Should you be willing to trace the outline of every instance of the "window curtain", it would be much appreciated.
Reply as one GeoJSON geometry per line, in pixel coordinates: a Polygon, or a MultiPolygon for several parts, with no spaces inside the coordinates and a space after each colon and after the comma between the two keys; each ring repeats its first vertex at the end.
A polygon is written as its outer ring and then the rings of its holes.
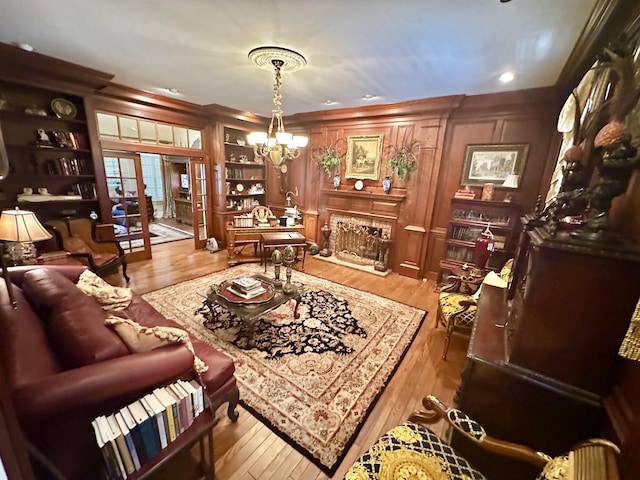
{"type": "Polygon", "coordinates": [[[175,218],[175,204],[172,190],[171,179],[171,161],[166,155],[162,155],[162,162],[163,186],[164,191],[163,208],[163,218],[175,218]]]}

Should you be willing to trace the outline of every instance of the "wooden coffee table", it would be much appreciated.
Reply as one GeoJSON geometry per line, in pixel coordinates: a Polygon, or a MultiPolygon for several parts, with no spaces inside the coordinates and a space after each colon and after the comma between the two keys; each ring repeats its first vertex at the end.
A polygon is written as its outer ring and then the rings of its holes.
{"type": "Polygon", "coordinates": [[[254,348],[255,344],[254,340],[255,326],[260,317],[286,303],[290,300],[294,300],[296,304],[294,311],[294,318],[299,319],[298,308],[301,296],[305,288],[299,284],[295,285],[292,292],[286,293],[280,288],[276,288],[273,283],[273,279],[262,275],[254,275],[250,277],[260,280],[267,292],[252,299],[247,300],[227,290],[231,280],[218,284],[212,285],[207,291],[199,294],[204,298],[204,302],[210,310],[213,319],[217,319],[216,305],[229,312],[238,316],[246,327],[248,340],[247,348],[254,348]]]}

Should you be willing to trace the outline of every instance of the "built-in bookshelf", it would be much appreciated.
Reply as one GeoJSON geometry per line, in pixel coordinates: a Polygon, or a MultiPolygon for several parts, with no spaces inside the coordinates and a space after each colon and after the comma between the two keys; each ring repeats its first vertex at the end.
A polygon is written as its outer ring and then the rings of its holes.
{"type": "Polygon", "coordinates": [[[440,279],[444,271],[452,271],[458,269],[465,264],[473,265],[475,242],[476,238],[488,227],[493,235],[495,249],[487,266],[491,269],[499,269],[514,252],[520,207],[517,203],[454,198],[451,202],[451,214],[447,230],[445,257],[440,263],[441,272],[440,279]]]}
{"type": "Polygon", "coordinates": [[[213,446],[211,432],[214,420],[204,388],[197,380],[178,380],[170,384],[159,387],[118,410],[98,417],[92,422],[97,444],[101,451],[104,461],[102,476],[105,480],[138,479],[146,478],[184,449],[203,439],[207,434],[209,445],[209,465],[210,471],[205,474],[213,474],[213,446]]]}
{"type": "Polygon", "coordinates": [[[0,209],[18,207],[35,211],[41,219],[59,218],[73,212],[78,215],[88,214],[92,210],[98,210],[98,201],[96,193],[96,180],[83,97],[7,82],[0,82],[0,124],[9,161],[9,176],[0,186],[0,209]]]}
{"type": "Polygon", "coordinates": [[[256,206],[265,204],[265,184],[266,180],[265,173],[265,166],[261,157],[255,155],[253,147],[249,146],[247,142],[247,132],[236,128],[224,127],[225,179],[225,208],[229,211],[233,211],[237,213],[245,213],[252,210],[256,206]]]}

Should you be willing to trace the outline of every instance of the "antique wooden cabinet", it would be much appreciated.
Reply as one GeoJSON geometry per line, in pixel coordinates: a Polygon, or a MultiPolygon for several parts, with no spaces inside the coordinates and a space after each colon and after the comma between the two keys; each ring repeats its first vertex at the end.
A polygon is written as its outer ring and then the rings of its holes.
{"type": "Polygon", "coordinates": [[[605,395],[611,386],[612,368],[640,294],[640,248],[624,243],[607,243],[585,242],[575,239],[564,231],[553,237],[541,226],[528,232],[530,242],[519,262],[524,262],[524,268],[515,268],[520,275],[515,279],[514,295],[509,315],[507,343],[509,362],[534,371],[554,379],[599,395],[605,395]]]}
{"type": "MultiPolygon", "coordinates": [[[[604,416],[603,401],[612,388],[617,353],[640,295],[640,283],[636,280],[640,271],[640,253],[635,246],[624,244],[603,244],[580,242],[564,231],[553,237],[541,227],[528,230],[524,229],[510,289],[484,288],[457,397],[458,407],[480,422],[491,436],[525,444],[553,455],[560,454],[582,439],[599,435],[604,416]]],[[[500,462],[482,455],[454,433],[452,443],[492,478],[535,478],[535,472],[516,462],[500,462]]]]}

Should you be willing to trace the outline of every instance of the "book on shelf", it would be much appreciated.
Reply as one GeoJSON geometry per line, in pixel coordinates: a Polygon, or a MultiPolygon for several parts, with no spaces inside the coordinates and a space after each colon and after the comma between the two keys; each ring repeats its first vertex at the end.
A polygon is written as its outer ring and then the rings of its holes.
{"type": "Polygon", "coordinates": [[[111,414],[98,416],[91,424],[94,430],[96,441],[104,460],[105,472],[104,477],[108,480],[123,480],[143,466],[184,432],[205,409],[204,387],[196,380],[178,380],[170,384],[157,388],[128,405],[111,414]]]}
{"type": "Polygon", "coordinates": [[[176,429],[173,411],[173,401],[170,395],[162,388],[156,388],[153,392],[153,394],[156,398],[165,411],[166,423],[167,436],[167,440],[169,443],[174,441],[176,437],[176,429]]]}
{"type": "Polygon", "coordinates": [[[111,430],[112,435],[118,450],[124,469],[126,475],[133,473],[135,470],[131,454],[126,444],[125,437],[115,417],[115,413],[106,417],[107,422],[111,430]]]}
{"type": "Polygon", "coordinates": [[[116,479],[117,478],[127,478],[127,475],[120,452],[116,443],[116,436],[112,430],[105,416],[98,416],[96,420],[99,432],[104,442],[103,448],[105,449],[106,453],[110,460],[110,468],[116,479]]]}
{"type": "Polygon", "coordinates": [[[156,430],[154,430],[155,421],[147,412],[140,400],[137,400],[128,406],[128,407],[136,422],[142,438],[143,448],[147,459],[153,458],[160,450],[160,444],[156,425],[156,430]]]}
{"type": "Polygon", "coordinates": [[[180,435],[184,431],[185,427],[181,418],[180,403],[180,398],[174,390],[169,386],[162,387],[172,400],[172,409],[174,421],[176,432],[176,436],[180,435]]]}
{"type": "Polygon", "coordinates": [[[98,417],[91,422],[97,443],[104,461],[104,477],[108,480],[117,480],[121,478],[121,476],[118,471],[114,454],[110,443],[103,438],[106,432],[102,433],[98,421],[98,417]]]}
{"type": "Polygon", "coordinates": [[[202,412],[201,407],[198,390],[195,386],[188,382],[184,380],[178,380],[179,383],[190,396],[191,404],[192,408],[192,412],[194,419],[202,412]]]}
{"type": "Polygon", "coordinates": [[[205,408],[204,388],[200,383],[195,380],[192,380],[189,382],[196,391],[198,410],[196,416],[203,412],[205,408]]]}
{"type": "Polygon", "coordinates": [[[178,385],[174,383],[174,384],[169,385],[170,390],[172,391],[178,400],[178,405],[181,433],[190,426],[191,422],[190,422],[188,410],[187,405],[186,392],[178,385]]]}
{"type": "Polygon", "coordinates": [[[139,426],[135,420],[128,406],[120,409],[119,413],[121,413],[122,417],[130,432],[132,442],[133,442],[136,454],[140,464],[144,464],[148,459],[145,450],[141,432],[140,431],[139,426]]]}
{"type": "Polygon", "coordinates": [[[139,470],[141,466],[140,462],[131,433],[131,432],[127,423],[124,419],[122,412],[118,410],[114,415],[116,421],[123,435],[124,440],[133,464],[134,470],[139,470]]]}
{"type": "Polygon", "coordinates": [[[149,407],[151,414],[155,417],[159,434],[161,448],[166,448],[168,442],[168,438],[167,434],[168,426],[166,417],[166,413],[164,408],[153,394],[151,393],[145,396],[141,401],[145,407],[149,407]]]}

